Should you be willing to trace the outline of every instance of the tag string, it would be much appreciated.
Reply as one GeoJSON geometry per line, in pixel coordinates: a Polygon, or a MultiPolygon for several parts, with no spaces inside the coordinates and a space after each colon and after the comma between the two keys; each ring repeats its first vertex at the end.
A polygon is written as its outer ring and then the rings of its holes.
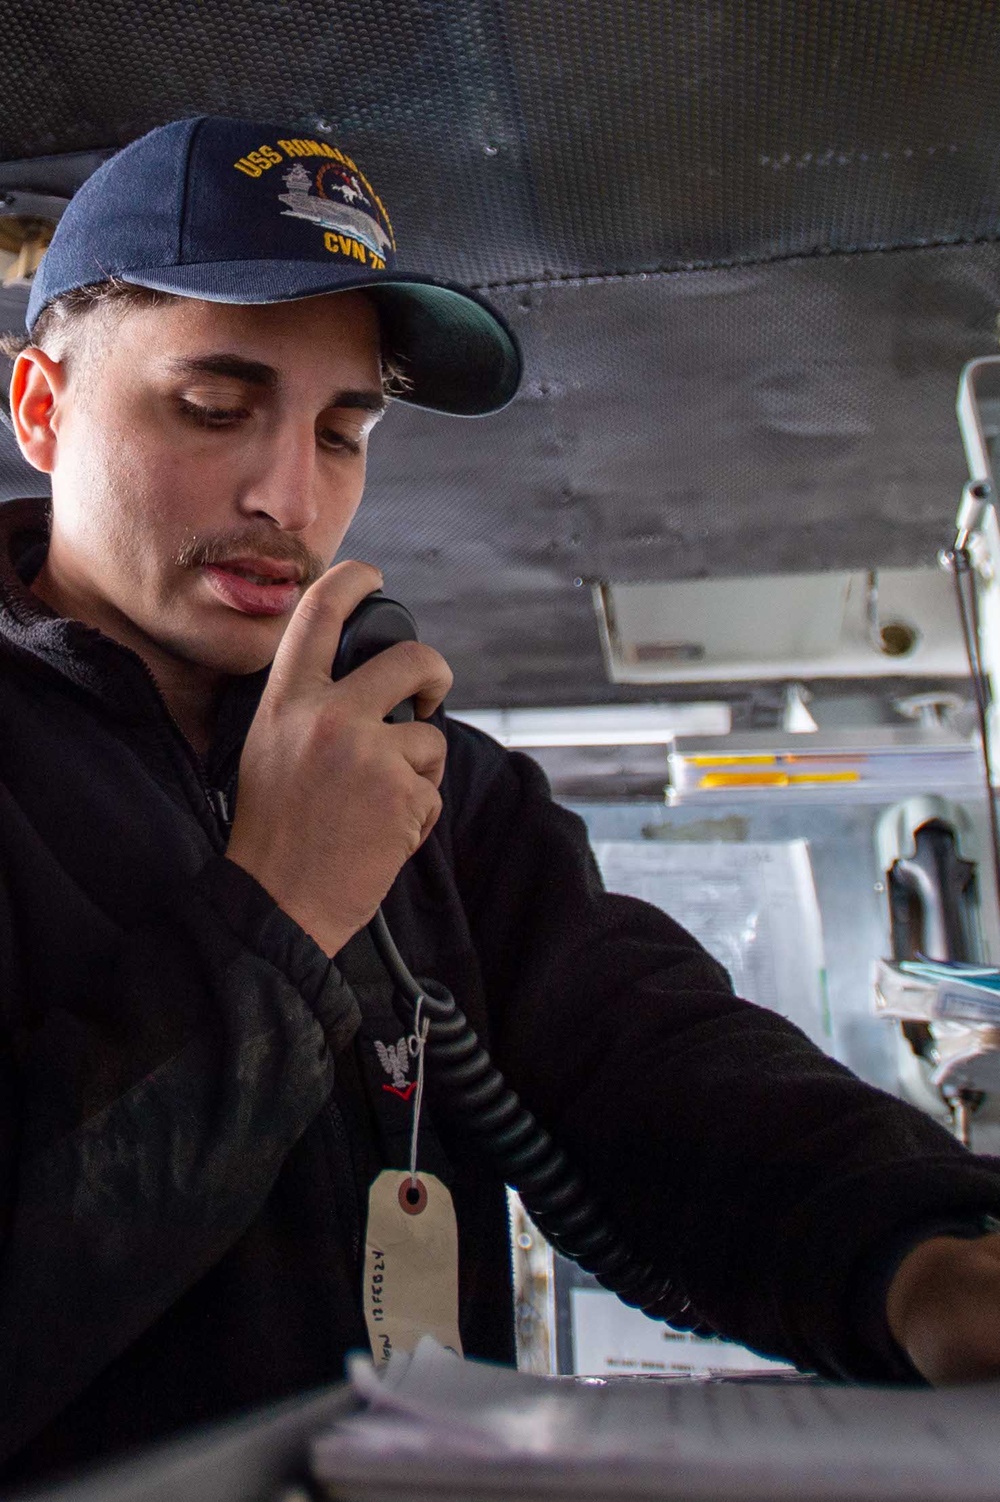
{"type": "Polygon", "coordinates": [[[430,1024],[429,1019],[422,1019],[421,1014],[424,999],[422,995],[417,998],[414,1019],[414,1033],[408,1040],[409,1052],[417,1057],[418,1061],[417,1081],[414,1101],[410,1148],[410,1184],[412,1189],[417,1189],[417,1160],[419,1127],[424,1087],[425,1046],[430,1024]]]}

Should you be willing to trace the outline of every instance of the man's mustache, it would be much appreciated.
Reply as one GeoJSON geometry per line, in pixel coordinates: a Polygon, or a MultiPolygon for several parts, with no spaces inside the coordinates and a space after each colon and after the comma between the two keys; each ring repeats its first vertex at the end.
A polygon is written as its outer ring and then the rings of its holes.
{"type": "Polygon", "coordinates": [[[290,562],[296,569],[301,583],[307,587],[321,577],[328,569],[328,561],[312,551],[298,538],[291,534],[278,532],[268,527],[251,528],[204,537],[192,537],[182,545],[175,560],[179,567],[194,568],[209,565],[219,565],[238,558],[266,558],[281,562],[290,562]]]}

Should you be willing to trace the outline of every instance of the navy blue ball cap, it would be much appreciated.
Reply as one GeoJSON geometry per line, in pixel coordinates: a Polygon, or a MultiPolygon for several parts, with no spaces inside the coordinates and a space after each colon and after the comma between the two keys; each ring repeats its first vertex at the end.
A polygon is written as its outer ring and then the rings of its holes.
{"type": "Polygon", "coordinates": [[[136,140],[106,162],[84,183],[65,211],[34,280],[26,318],[29,334],[43,309],[61,294],[113,278],[177,295],[217,302],[267,304],[356,288],[368,289],[377,303],[385,352],[399,361],[410,386],[402,399],[426,408],[461,415],[480,415],[503,408],[515,394],[522,369],[517,341],[499,314],[468,288],[397,270],[395,234],[385,205],[349,153],[331,142],[294,128],[226,118],[200,117],[167,124],[136,140]]]}

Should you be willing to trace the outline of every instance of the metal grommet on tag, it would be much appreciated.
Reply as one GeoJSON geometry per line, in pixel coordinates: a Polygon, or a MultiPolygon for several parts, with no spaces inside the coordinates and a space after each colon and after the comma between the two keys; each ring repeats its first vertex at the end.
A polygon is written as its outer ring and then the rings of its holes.
{"type": "Polygon", "coordinates": [[[416,1216],[423,1212],[428,1202],[427,1190],[422,1180],[406,1178],[400,1185],[398,1195],[399,1203],[402,1209],[406,1214],[416,1216]]]}

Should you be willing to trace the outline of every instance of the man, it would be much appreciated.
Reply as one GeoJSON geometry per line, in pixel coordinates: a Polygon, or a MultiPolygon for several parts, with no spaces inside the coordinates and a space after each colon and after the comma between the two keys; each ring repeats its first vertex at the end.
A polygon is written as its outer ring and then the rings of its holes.
{"type": "MultiPolygon", "coordinates": [[[[916,1112],[859,1083],[780,1018],[733,998],[724,974],[688,935],[651,907],[602,893],[580,821],[552,803],[538,769],[440,714],[451,674],[430,646],[398,645],[335,684],[328,673],[345,617],[381,580],[375,567],[352,561],[330,568],[361,498],[367,445],[389,389],[440,411],[489,412],[513,396],[519,357],[504,324],[471,295],[393,271],[391,224],[375,191],[343,150],[266,124],[201,118],[154,131],[103,166],[72,202],[36,280],[10,395],[16,435],[27,460],[52,478],[52,508],[19,502],[0,509],[0,960],[4,1005],[0,1165],[4,1216],[0,1324],[4,1476],[21,1480],[339,1376],[345,1351],[367,1343],[359,1287],[368,1190],[381,1169],[408,1162],[412,1093],[382,1069],[399,1032],[388,980],[365,931],[380,902],[411,970],[447,983],[515,1086],[599,1193],[626,1241],[683,1285],[700,1313],[726,1334],[836,1376],[946,1380],[1000,1372],[1000,1256],[988,1217],[1000,1211],[1000,1175],[916,1112]],[[391,707],[412,696],[419,720],[387,725],[391,707]]],[[[461,1335],[466,1353],[510,1360],[512,1343],[503,1186],[433,1093],[420,1132],[420,1165],[447,1185],[458,1213],[461,1335]]]]}

